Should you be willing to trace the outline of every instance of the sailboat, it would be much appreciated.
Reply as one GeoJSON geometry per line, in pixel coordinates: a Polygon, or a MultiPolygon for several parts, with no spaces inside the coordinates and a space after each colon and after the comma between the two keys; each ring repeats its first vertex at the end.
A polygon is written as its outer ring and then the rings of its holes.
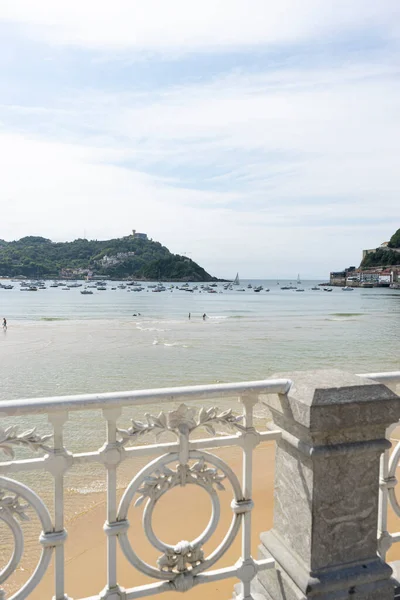
{"type": "Polygon", "coordinates": [[[233,282],[233,285],[240,285],[240,282],[238,272],[233,282]]]}
{"type": "Polygon", "coordinates": [[[299,273],[297,279],[297,284],[301,284],[300,275],[299,273]]]}

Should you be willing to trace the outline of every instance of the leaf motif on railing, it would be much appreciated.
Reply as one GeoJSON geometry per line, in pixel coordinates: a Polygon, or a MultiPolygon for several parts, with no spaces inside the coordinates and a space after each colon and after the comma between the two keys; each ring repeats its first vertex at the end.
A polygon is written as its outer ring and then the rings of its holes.
{"type": "Polygon", "coordinates": [[[29,504],[21,504],[20,497],[16,495],[12,496],[10,495],[6,495],[6,492],[0,489],[0,515],[2,511],[3,512],[7,513],[14,518],[16,516],[23,521],[29,521],[30,519],[28,515],[24,511],[29,508],[29,504]]]}
{"type": "Polygon", "coordinates": [[[221,491],[225,489],[222,482],[226,477],[224,473],[220,473],[218,469],[210,466],[202,458],[191,466],[187,464],[185,465],[178,465],[175,471],[166,466],[159,470],[155,471],[154,475],[147,477],[141,486],[138,490],[139,498],[135,501],[135,506],[139,506],[147,497],[151,500],[156,501],[167,491],[179,485],[184,486],[187,484],[196,484],[200,485],[209,491],[214,491],[214,486],[221,491]]]}
{"type": "Polygon", "coordinates": [[[231,409],[221,412],[215,407],[206,408],[202,407],[197,415],[195,408],[189,408],[186,404],[181,404],[177,409],[167,413],[161,412],[156,416],[146,413],[146,422],[131,420],[132,426],[128,429],[118,429],[120,441],[124,444],[130,441],[135,440],[149,433],[154,433],[157,439],[160,434],[167,432],[172,432],[178,436],[180,432],[189,434],[194,430],[200,427],[204,427],[209,434],[215,436],[216,434],[215,425],[225,426],[243,431],[245,429],[240,423],[243,417],[233,414],[231,409]]]}
{"type": "Polygon", "coordinates": [[[52,449],[45,444],[46,441],[53,437],[53,434],[40,435],[36,434],[36,428],[33,428],[22,433],[18,434],[18,426],[14,425],[7,428],[6,429],[0,428],[0,449],[8,456],[12,459],[16,458],[13,446],[19,445],[22,446],[26,446],[34,451],[42,450],[49,453],[52,449]]]}
{"type": "Polygon", "coordinates": [[[162,556],[158,558],[157,563],[160,570],[165,570],[171,572],[175,569],[178,573],[186,572],[188,564],[192,567],[196,566],[204,561],[204,554],[200,546],[194,548],[188,541],[182,541],[172,548],[168,548],[162,556]]]}

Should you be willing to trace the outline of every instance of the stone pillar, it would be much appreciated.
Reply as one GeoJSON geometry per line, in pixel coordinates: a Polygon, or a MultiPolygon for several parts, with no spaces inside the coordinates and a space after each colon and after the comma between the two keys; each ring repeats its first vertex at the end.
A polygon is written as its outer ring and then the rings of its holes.
{"type": "Polygon", "coordinates": [[[269,396],[267,402],[275,425],[282,429],[282,437],[277,446],[273,529],[261,535],[260,558],[273,557],[276,561],[276,569],[260,572],[254,585],[253,597],[267,600],[394,600],[394,587],[390,567],[377,556],[377,529],[380,455],[390,445],[385,436],[385,428],[400,418],[400,398],[385,386],[338,371],[295,374],[294,385],[288,397],[269,396]]]}

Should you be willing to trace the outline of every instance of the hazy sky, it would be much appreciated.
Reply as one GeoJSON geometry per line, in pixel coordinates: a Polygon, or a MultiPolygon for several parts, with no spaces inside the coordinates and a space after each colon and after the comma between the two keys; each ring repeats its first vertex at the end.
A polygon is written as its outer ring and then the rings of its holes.
{"type": "Polygon", "coordinates": [[[326,276],[329,271],[360,262],[362,248],[376,247],[400,226],[400,1],[394,0],[95,0],[2,0],[0,4],[0,82],[1,238],[9,240],[32,234],[63,241],[85,236],[99,239],[128,234],[134,227],[179,253],[186,253],[216,276],[270,277],[326,276]]]}

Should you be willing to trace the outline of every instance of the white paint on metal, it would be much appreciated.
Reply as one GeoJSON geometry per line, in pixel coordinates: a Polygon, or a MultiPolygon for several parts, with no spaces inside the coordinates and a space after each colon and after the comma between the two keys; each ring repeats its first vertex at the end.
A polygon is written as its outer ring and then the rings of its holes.
{"type": "MultiPolygon", "coordinates": [[[[107,539],[107,585],[99,594],[82,600],[127,600],[152,596],[171,590],[187,591],[196,585],[233,577],[241,578],[244,598],[251,599],[250,582],[260,569],[273,568],[274,560],[258,561],[251,557],[252,454],[259,443],[280,438],[280,431],[256,431],[253,422],[253,409],[263,394],[287,394],[291,386],[290,379],[271,380],[104,394],[97,394],[11,401],[0,403],[0,416],[14,416],[46,413],[53,429],[52,435],[44,435],[34,430],[19,432],[16,428],[0,429],[0,456],[6,459],[0,465],[0,517],[11,530],[14,540],[11,558],[0,573],[0,584],[4,583],[18,567],[23,551],[23,523],[19,522],[29,510],[35,511],[41,522],[43,530],[40,539],[42,554],[37,567],[25,585],[12,596],[9,600],[24,600],[39,583],[47,569],[53,552],[55,556],[54,600],[68,600],[64,587],[64,545],[67,535],[64,526],[64,476],[71,467],[81,464],[102,463],[107,471],[107,518],[104,528],[107,539]],[[213,513],[206,528],[194,541],[179,540],[173,545],[167,544],[158,538],[152,526],[152,514],[157,501],[172,488],[187,485],[198,485],[210,495],[213,513]],[[69,453],[64,447],[63,430],[70,411],[85,411],[101,407],[107,426],[107,437],[103,446],[94,452],[69,453]],[[128,540],[129,523],[126,515],[132,502],[144,503],[143,526],[149,541],[162,552],[157,565],[149,565],[140,559],[128,540]],[[54,518],[41,500],[30,488],[1,475],[32,470],[47,470],[54,478],[54,518]],[[126,429],[118,429],[117,423],[122,407],[166,403],[179,402],[179,408],[153,417],[149,414],[147,423],[134,422],[126,429]],[[132,565],[159,582],[126,590],[119,586],[117,572],[117,548],[118,542],[132,565]],[[220,518],[220,504],[219,491],[229,484],[232,494],[232,520],[223,540],[209,556],[204,556],[203,545],[212,539],[220,518]],[[135,475],[117,507],[117,469],[121,462],[139,456],[153,457],[150,463],[135,475]],[[222,459],[204,450],[235,445],[243,449],[243,480],[241,484],[232,470],[222,459]],[[242,416],[230,411],[219,412],[215,407],[199,410],[187,407],[185,403],[229,397],[239,398],[243,408],[242,416]],[[242,526],[242,555],[236,565],[223,569],[210,569],[227,552],[242,526]],[[177,442],[135,445],[138,436],[142,440],[161,430],[175,433],[177,442]],[[16,459],[14,453],[16,446],[24,446],[45,456],[16,459]],[[192,440],[190,436],[193,430],[204,428],[210,436],[192,440]],[[217,426],[235,431],[235,435],[215,434],[217,426]]],[[[0,588],[0,597],[5,595],[0,588]]]]}

